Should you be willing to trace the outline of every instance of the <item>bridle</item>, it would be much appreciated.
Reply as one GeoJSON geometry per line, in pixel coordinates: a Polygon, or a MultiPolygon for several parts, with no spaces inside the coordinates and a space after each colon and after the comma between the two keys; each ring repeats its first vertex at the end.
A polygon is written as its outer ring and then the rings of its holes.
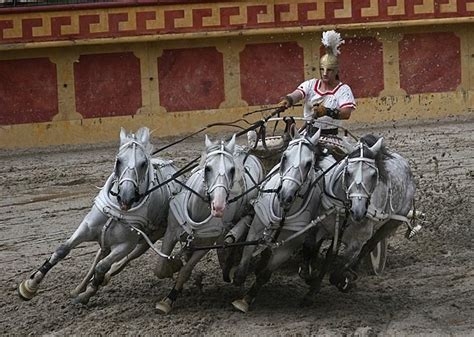
{"type": "Polygon", "coordinates": [[[306,180],[305,175],[301,166],[301,159],[302,155],[303,145],[308,146],[314,154],[314,145],[306,138],[297,138],[299,139],[294,139],[290,141],[286,151],[294,146],[298,146],[298,156],[296,160],[287,167],[284,171],[280,167],[280,187],[283,182],[287,180],[293,182],[298,186],[298,191],[302,187],[306,180]],[[289,175],[291,170],[297,170],[295,177],[289,175]]]}
{"type": "Polygon", "coordinates": [[[229,177],[229,175],[226,169],[226,158],[230,158],[231,162],[235,161],[234,160],[233,154],[229,153],[225,148],[224,141],[221,141],[220,145],[218,150],[214,150],[207,154],[205,163],[204,164],[204,170],[206,170],[206,166],[209,162],[211,158],[216,156],[220,156],[220,161],[219,170],[217,174],[212,182],[206,182],[206,172],[204,172],[204,183],[206,190],[206,194],[209,201],[210,196],[215,189],[219,187],[223,188],[226,192],[226,201],[229,196],[234,183],[233,177],[229,177]],[[218,178],[223,177],[222,180],[218,178]]]}
{"type": "Polygon", "coordinates": [[[136,202],[140,200],[141,196],[146,192],[147,186],[144,186],[144,190],[141,191],[140,179],[136,165],[136,157],[137,149],[141,150],[146,158],[147,163],[145,172],[144,177],[150,174],[151,157],[147,150],[141,143],[134,139],[133,139],[120,146],[119,150],[116,156],[116,161],[114,170],[115,174],[115,181],[117,184],[117,192],[109,192],[114,196],[116,196],[118,201],[120,201],[120,189],[123,183],[127,181],[132,183],[134,187],[135,191],[135,196],[132,202],[136,202]],[[128,166],[121,171],[119,176],[117,175],[118,163],[119,158],[127,149],[132,148],[132,160],[128,162],[128,166]],[[125,176],[130,171],[133,173],[129,176],[125,176]]]}
{"type": "Polygon", "coordinates": [[[375,159],[364,157],[363,150],[364,147],[362,143],[359,143],[359,149],[356,149],[353,153],[360,151],[359,157],[353,158],[346,157],[345,161],[346,161],[342,175],[343,179],[342,185],[346,194],[346,198],[349,200],[353,198],[358,198],[359,200],[363,198],[368,200],[373,192],[378,183],[379,179],[379,171],[375,163],[375,159]],[[374,169],[376,172],[376,183],[374,184],[372,189],[369,189],[364,182],[363,178],[363,174],[364,166],[374,169]],[[353,180],[348,187],[347,184],[346,177],[348,165],[356,165],[355,174],[353,180]]]}

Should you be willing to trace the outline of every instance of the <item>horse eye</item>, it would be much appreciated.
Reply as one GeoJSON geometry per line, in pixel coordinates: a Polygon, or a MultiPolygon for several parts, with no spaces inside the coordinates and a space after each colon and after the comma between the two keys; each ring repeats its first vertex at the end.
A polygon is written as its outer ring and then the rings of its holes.
{"type": "Polygon", "coordinates": [[[231,168],[230,169],[229,174],[233,177],[235,173],[235,168],[233,167],[231,168]]]}

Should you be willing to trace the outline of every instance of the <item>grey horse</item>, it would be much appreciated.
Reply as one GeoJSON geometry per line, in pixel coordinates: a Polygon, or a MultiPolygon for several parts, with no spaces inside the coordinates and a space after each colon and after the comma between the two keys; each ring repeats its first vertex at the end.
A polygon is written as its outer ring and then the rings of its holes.
{"type": "Polygon", "coordinates": [[[317,161],[322,152],[318,145],[320,130],[311,137],[301,136],[297,130],[293,130],[292,138],[282,156],[280,162],[272,171],[278,171],[263,185],[262,190],[254,204],[255,214],[245,241],[254,241],[262,237],[268,244],[268,248],[262,251],[262,247],[249,246],[245,247],[239,264],[233,275],[233,284],[238,285],[243,284],[249,271],[249,266],[253,256],[261,251],[261,257],[255,272],[257,278],[242,299],[235,300],[232,304],[237,309],[246,313],[261,287],[268,282],[273,272],[286,261],[301,247],[304,239],[305,228],[317,215],[322,193],[322,187],[320,178],[321,172],[317,166],[317,161]]]}
{"type": "MultiPolygon", "coordinates": [[[[316,230],[312,250],[319,252],[322,242],[327,239],[333,240],[331,246],[327,251],[326,258],[333,262],[330,282],[343,291],[348,291],[358,275],[353,271],[361,261],[402,224],[409,224],[409,214],[413,207],[415,194],[415,183],[407,160],[397,153],[388,151],[383,144],[383,138],[367,135],[356,145],[344,142],[350,153],[344,160],[337,164],[333,158],[329,156],[321,161],[320,165],[323,170],[330,169],[325,178],[325,192],[322,199],[320,214],[326,218],[315,225],[316,230]],[[335,258],[339,253],[339,258],[336,263],[335,258]]],[[[310,280],[311,288],[305,299],[310,301],[313,294],[319,291],[322,279],[330,266],[326,263],[320,271],[318,276],[310,280]]]]}
{"type": "Polygon", "coordinates": [[[186,183],[186,187],[171,201],[167,229],[163,239],[162,250],[154,274],[159,278],[172,277],[175,272],[179,271],[174,287],[167,296],[156,304],[156,308],[160,313],[168,314],[195,266],[210,249],[194,250],[191,247],[211,245],[223,239],[228,230],[238,223],[241,228],[250,223],[253,211],[250,201],[256,197],[258,190],[253,188],[264,176],[262,165],[256,157],[245,152],[243,148],[236,144],[235,134],[229,142],[221,141],[213,143],[206,134],[205,143],[205,149],[200,167],[190,177],[186,183]],[[187,248],[186,263],[183,267],[179,258],[170,256],[178,241],[184,241],[193,246],[187,248]]]}
{"type": "Polygon", "coordinates": [[[19,285],[18,291],[21,298],[28,300],[33,298],[48,271],[80,244],[84,242],[97,241],[100,247],[93,264],[83,281],[71,294],[75,297],[75,302],[86,304],[110,276],[119,272],[127,262],[143,254],[150,247],[144,239],[154,242],[164,235],[169,207],[169,198],[180,190],[180,186],[174,182],[166,184],[150,193],[145,193],[150,189],[169,178],[176,172],[176,168],[171,161],[151,157],[152,148],[149,129],[143,126],[134,134],[129,134],[122,128],[120,134],[120,146],[116,159],[114,171],[109,177],[95,200],[93,207],[70,238],[57,248],[50,258],[45,261],[43,265],[19,285]]]}

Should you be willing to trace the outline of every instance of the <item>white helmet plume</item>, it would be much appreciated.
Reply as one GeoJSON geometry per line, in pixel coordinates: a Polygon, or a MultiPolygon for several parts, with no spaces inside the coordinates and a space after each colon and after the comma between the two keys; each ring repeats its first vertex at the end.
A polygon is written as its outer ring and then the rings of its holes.
{"type": "Polygon", "coordinates": [[[340,54],[338,47],[346,41],[342,40],[340,34],[333,30],[332,30],[330,31],[323,32],[322,36],[322,40],[321,40],[327,51],[327,52],[332,54],[336,56],[340,54]]]}

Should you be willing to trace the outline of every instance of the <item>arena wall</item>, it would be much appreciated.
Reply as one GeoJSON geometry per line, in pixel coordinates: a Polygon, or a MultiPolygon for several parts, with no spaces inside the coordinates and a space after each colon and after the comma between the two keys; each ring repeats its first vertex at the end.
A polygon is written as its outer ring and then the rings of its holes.
{"type": "MultiPolygon", "coordinates": [[[[304,80],[318,75],[322,30],[337,29],[345,40],[340,58],[341,79],[352,86],[358,106],[350,122],[364,122],[432,118],[472,113],[474,108],[474,0],[358,0],[190,1],[168,1],[138,1],[82,5],[0,9],[0,148],[6,148],[101,142],[117,139],[120,126],[133,130],[144,125],[154,130],[154,135],[165,136],[189,133],[213,122],[236,120],[244,113],[277,103],[281,96],[291,91],[304,80]]],[[[301,115],[300,108],[293,108],[292,114],[301,115]]]]}

